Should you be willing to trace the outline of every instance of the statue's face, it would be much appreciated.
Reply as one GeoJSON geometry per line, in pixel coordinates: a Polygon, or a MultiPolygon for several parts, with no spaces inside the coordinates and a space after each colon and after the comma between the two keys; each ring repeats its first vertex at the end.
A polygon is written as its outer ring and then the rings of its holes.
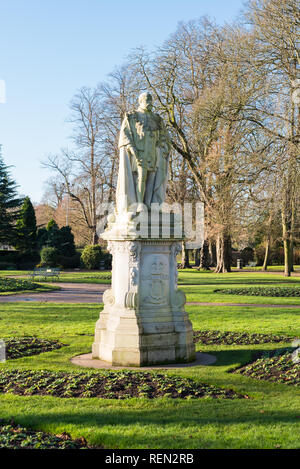
{"type": "Polygon", "coordinates": [[[144,93],[140,95],[139,102],[140,108],[144,110],[151,111],[152,107],[152,96],[148,93],[144,93]]]}

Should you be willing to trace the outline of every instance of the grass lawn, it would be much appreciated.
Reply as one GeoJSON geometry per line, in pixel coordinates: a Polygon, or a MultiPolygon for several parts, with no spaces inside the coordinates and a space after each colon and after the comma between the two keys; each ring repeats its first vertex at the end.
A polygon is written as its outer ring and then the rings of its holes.
{"type": "Polygon", "coordinates": [[[292,284],[300,285],[300,277],[285,277],[282,275],[274,273],[269,274],[258,272],[244,272],[234,271],[230,273],[220,274],[216,274],[213,272],[203,272],[192,269],[187,269],[183,270],[179,270],[179,274],[178,283],[186,285],[215,285],[217,289],[218,287],[223,288],[223,285],[227,285],[231,286],[235,284],[249,286],[261,286],[275,284],[280,285],[280,284],[284,285],[289,283],[292,284]]]}
{"type": "MultiPolygon", "coordinates": [[[[55,277],[54,282],[65,283],[76,283],[99,284],[110,284],[111,280],[111,271],[82,271],[80,272],[62,272],[58,281],[55,277]]],[[[3,269],[0,273],[0,277],[18,277],[20,276],[28,278],[28,271],[3,271],[3,269]]],[[[44,279],[38,278],[38,282],[44,282],[44,279]]],[[[52,281],[47,279],[46,282],[52,281]]]]}
{"type": "MultiPolygon", "coordinates": [[[[267,271],[272,272],[284,272],[284,265],[271,265],[273,266],[268,266],[267,271]]],[[[262,267],[260,266],[255,266],[253,267],[244,267],[245,270],[257,271],[261,271],[262,267]]],[[[294,265],[294,268],[295,272],[300,272],[300,265],[294,265]]],[[[235,270],[236,270],[236,268],[232,268],[235,270]]]]}
{"type": "MultiPolygon", "coordinates": [[[[216,289],[221,285],[251,285],[256,286],[276,284],[280,285],[291,284],[295,284],[300,286],[300,277],[286,277],[277,273],[269,274],[258,271],[248,272],[235,270],[229,274],[216,274],[212,271],[201,272],[194,269],[179,270],[178,283],[182,285],[214,285],[216,289]]],[[[65,271],[60,274],[59,280],[55,279],[55,282],[66,283],[109,284],[111,281],[111,271],[85,271],[71,272],[65,271]]],[[[28,271],[0,271],[0,277],[27,277],[28,271]]],[[[44,281],[39,279],[39,282],[44,281]]]]}
{"type": "MultiPolygon", "coordinates": [[[[164,371],[169,374],[192,378],[201,382],[235,390],[240,393],[249,395],[251,399],[222,400],[209,398],[188,400],[165,398],[156,399],[136,398],[122,400],[91,398],[60,398],[48,396],[19,396],[11,394],[0,394],[0,414],[2,419],[14,418],[15,422],[27,427],[57,434],[68,432],[74,438],[85,437],[89,444],[115,448],[299,448],[300,410],[299,387],[260,381],[242,375],[227,373],[232,369],[248,362],[256,351],[281,347],[285,344],[272,344],[236,346],[205,346],[197,343],[197,350],[215,354],[218,360],[213,366],[164,371]]],[[[93,338],[94,326],[99,314],[100,306],[89,304],[82,305],[41,303],[29,304],[20,302],[12,304],[5,303],[0,305],[0,337],[31,335],[49,339],[56,339],[69,346],[38,355],[11,360],[0,365],[0,369],[39,369],[61,371],[82,370],[68,361],[72,356],[90,351],[93,338]]],[[[278,308],[187,306],[195,330],[203,329],[280,334],[300,337],[300,310],[294,308],[282,309],[278,308]]],[[[206,299],[214,284],[201,285],[201,297],[206,299]]],[[[250,274],[242,274],[243,285],[249,277],[250,286],[255,279],[250,274]]],[[[198,287],[187,286],[185,290],[191,289],[190,295],[197,295],[198,287]]],[[[228,281],[238,273],[223,277],[223,283],[228,281]]],[[[203,281],[207,282],[212,274],[203,274],[203,281]]],[[[240,302],[242,298],[234,296],[234,302],[240,302]]],[[[258,297],[251,297],[252,303],[258,297]]]]}
{"type": "MultiPolygon", "coordinates": [[[[300,297],[279,297],[263,296],[241,295],[231,295],[213,291],[220,287],[218,285],[206,286],[200,285],[198,286],[180,286],[180,289],[184,291],[187,298],[187,302],[219,303],[227,303],[232,304],[236,303],[241,304],[266,304],[298,305],[300,306],[300,297]]],[[[276,286],[276,284],[271,284],[268,286],[276,286]]],[[[226,286],[222,286],[222,288],[226,288],[226,286]]],[[[239,286],[237,283],[235,287],[239,286]]],[[[227,288],[232,288],[232,284],[230,287],[227,288]]],[[[300,289],[300,282],[299,287],[300,289]]],[[[300,307],[299,311],[300,314],[300,307]]]]}
{"type": "Polygon", "coordinates": [[[222,274],[206,273],[190,270],[186,271],[181,271],[179,275],[179,283],[180,287],[186,294],[188,302],[221,303],[237,303],[260,304],[271,304],[300,305],[300,297],[279,297],[261,296],[239,295],[231,295],[220,292],[213,291],[219,289],[231,288],[263,286],[270,287],[282,286],[287,287],[296,287],[300,288],[300,277],[293,277],[287,278],[276,274],[252,273],[247,273],[233,272],[229,274],[222,274]]]}

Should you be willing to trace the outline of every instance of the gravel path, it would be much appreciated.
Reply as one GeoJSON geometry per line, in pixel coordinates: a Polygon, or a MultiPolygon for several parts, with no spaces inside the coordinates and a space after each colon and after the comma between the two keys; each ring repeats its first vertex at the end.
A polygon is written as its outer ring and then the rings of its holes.
{"type": "Polygon", "coordinates": [[[66,283],[57,283],[53,282],[53,285],[61,286],[61,290],[55,290],[51,292],[39,293],[31,293],[11,295],[6,296],[2,295],[0,297],[0,303],[9,302],[35,302],[74,303],[101,303],[102,301],[103,292],[111,286],[104,284],[88,284],[66,283]]]}

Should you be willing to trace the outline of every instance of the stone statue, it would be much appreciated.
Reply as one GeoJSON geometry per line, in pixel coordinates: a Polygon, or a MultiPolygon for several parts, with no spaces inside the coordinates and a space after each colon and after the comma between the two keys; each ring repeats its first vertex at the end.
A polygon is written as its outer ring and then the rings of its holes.
{"type": "Polygon", "coordinates": [[[117,213],[130,210],[133,206],[138,213],[146,207],[150,209],[151,203],[164,203],[168,174],[168,160],[171,147],[170,142],[163,120],[159,115],[152,112],[152,97],[150,93],[146,92],[139,95],[139,108],[134,112],[125,115],[121,129],[119,141],[120,158],[119,165],[119,171],[116,195],[116,203],[117,213]]]}
{"type": "Polygon", "coordinates": [[[119,144],[120,154],[115,213],[108,216],[107,228],[100,236],[108,241],[108,249],[113,256],[111,289],[107,290],[103,296],[104,308],[96,324],[94,341],[91,356],[117,366],[140,366],[164,363],[175,363],[194,361],[195,355],[192,325],[184,308],[185,294],[177,288],[177,255],[181,248],[182,236],[163,237],[163,231],[152,229],[160,226],[160,220],[148,215],[152,204],[161,204],[165,201],[170,143],[162,118],[158,115],[152,112],[152,96],[148,93],[142,93],[139,98],[139,106],[138,110],[125,116],[121,128],[119,144]],[[142,231],[143,222],[147,229],[142,231]]]}

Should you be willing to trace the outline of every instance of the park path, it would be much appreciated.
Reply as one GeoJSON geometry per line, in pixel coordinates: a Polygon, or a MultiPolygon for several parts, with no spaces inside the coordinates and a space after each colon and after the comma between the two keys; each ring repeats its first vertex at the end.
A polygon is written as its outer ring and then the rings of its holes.
{"type": "Polygon", "coordinates": [[[32,302],[40,302],[69,303],[101,303],[102,301],[103,292],[110,287],[110,285],[104,284],[89,284],[67,283],[57,283],[53,282],[52,284],[61,287],[61,289],[47,292],[37,293],[31,293],[11,295],[6,296],[2,295],[0,297],[0,303],[9,302],[21,302],[25,301],[32,302]]]}
{"type": "MultiPolygon", "coordinates": [[[[40,302],[45,303],[49,302],[56,303],[93,303],[98,304],[103,301],[103,294],[106,289],[110,288],[110,284],[97,284],[63,283],[57,283],[53,282],[53,284],[61,287],[61,289],[48,292],[38,293],[32,293],[9,295],[0,295],[0,303],[27,302],[40,302]]],[[[250,307],[279,308],[300,308],[300,304],[288,304],[284,305],[276,304],[262,304],[240,303],[221,303],[199,302],[187,302],[187,305],[210,306],[227,306],[250,307]]]]}

